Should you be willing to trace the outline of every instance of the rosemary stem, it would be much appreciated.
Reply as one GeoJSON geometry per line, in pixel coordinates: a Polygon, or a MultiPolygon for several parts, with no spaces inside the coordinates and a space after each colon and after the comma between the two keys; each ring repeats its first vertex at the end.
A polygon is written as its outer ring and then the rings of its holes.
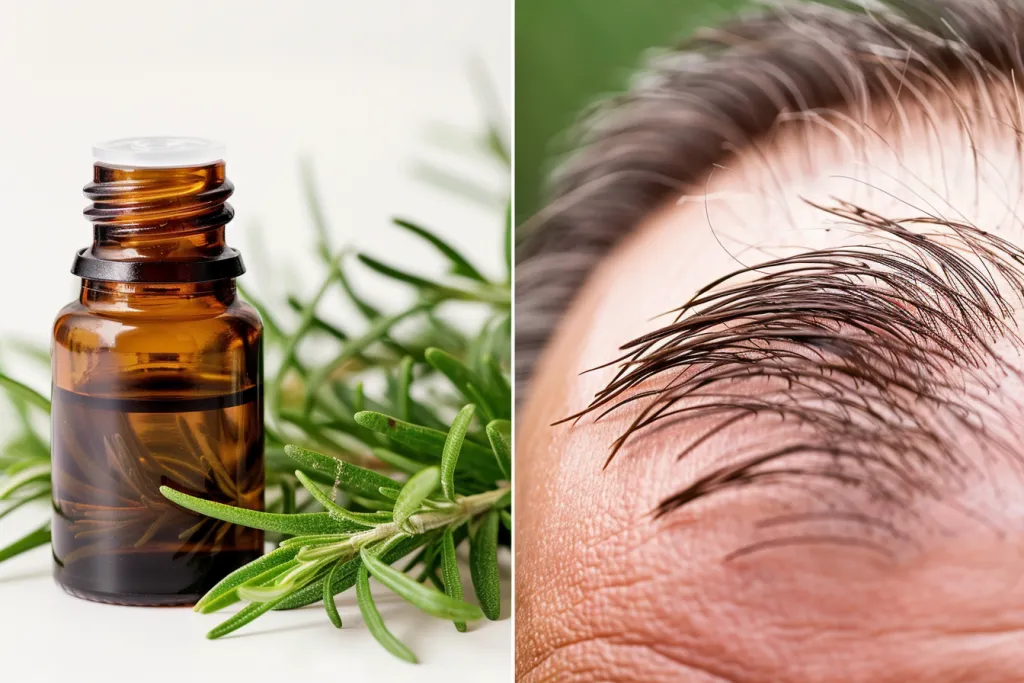
{"type": "Polygon", "coordinates": [[[507,486],[497,489],[461,498],[457,500],[455,505],[448,509],[418,513],[409,517],[401,527],[395,522],[381,524],[364,532],[355,533],[348,541],[357,550],[365,545],[387,539],[400,534],[412,533],[417,535],[447,526],[456,525],[488,510],[510,490],[507,486]]]}

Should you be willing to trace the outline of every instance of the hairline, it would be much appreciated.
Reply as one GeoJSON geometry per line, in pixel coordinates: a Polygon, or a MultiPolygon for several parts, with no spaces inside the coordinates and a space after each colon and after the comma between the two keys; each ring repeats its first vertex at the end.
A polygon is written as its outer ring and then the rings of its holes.
{"type": "Polygon", "coordinates": [[[574,135],[577,148],[552,176],[552,201],[528,226],[535,226],[519,249],[516,279],[516,362],[517,398],[524,397],[536,362],[567,309],[596,265],[651,212],[703,182],[711,169],[744,152],[774,131],[784,116],[811,114],[822,109],[864,114],[869,108],[910,98],[915,89],[941,87],[967,79],[979,97],[985,96],[986,79],[1021,71],[1021,45],[1013,36],[1024,33],[1024,2],[1001,3],[996,0],[899,0],[867,12],[855,5],[841,9],[814,4],[778,5],[697,35],[686,44],[655,57],[629,91],[597,105],[581,121],[574,135]]]}

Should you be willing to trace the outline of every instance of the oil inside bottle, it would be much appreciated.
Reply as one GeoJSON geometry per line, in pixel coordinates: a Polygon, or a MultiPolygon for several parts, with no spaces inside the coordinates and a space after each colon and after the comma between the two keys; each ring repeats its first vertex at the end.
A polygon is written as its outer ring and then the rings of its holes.
{"type": "Polygon", "coordinates": [[[71,391],[54,386],[52,406],[55,515],[52,531],[56,579],[71,593],[95,600],[134,604],[191,604],[229,572],[261,556],[263,547],[263,532],[211,519],[178,507],[160,495],[159,486],[167,486],[192,495],[248,509],[262,509],[263,484],[261,399],[258,385],[237,388],[226,378],[146,371],[137,376],[119,375],[109,386],[93,381],[71,391]]]}

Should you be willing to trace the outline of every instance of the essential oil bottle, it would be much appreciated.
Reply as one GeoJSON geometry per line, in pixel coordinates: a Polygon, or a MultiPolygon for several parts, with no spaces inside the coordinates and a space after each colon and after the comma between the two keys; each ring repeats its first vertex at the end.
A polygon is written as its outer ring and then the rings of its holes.
{"type": "Polygon", "coordinates": [[[161,137],[117,140],[95,147],[93,179],[84,189],[92,203],[84,212],[95,228],[92,246],[77,253],[72,272],[81,278],[80,297],[60,312],[53,328],[52,373],[53,549],[56,581],[70,594],[102,602],[139,605],[191,605],[225,575],[262,554],[263,532],[217,521],[180,508],[163,497],[158,488],[163,485],[197,496],[254,510],[263,509],[262,326],[257,311],[237,298],[235,279],[245,271],[239,253],[225,244],[225,227],[234,213],[226,201],[234,190],[225,175],[224,146],[202,139],[161,137]]]}

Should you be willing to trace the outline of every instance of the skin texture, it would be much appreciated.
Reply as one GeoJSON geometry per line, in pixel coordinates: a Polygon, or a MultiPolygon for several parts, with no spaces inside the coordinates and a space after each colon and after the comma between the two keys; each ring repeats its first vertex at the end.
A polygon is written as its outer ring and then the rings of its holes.
{"type": "MultiPolygon", "coordinates": [[[[1001,89],[974,103],[965,124],[955,101],[933,101],[927,111],[881,106],[861,123],[834,117],[804,116],[781,125],[776,134],[710,173],[703,187],[653,213],[598,267],[568,312],[537,368],[518,418],[516,489],[517,676],[520,681],[674,681],[787,682],[1020,681],[1024,666],[1024,487],[1019,464],[987,457],[967,433],[959,443],[966,453],[976,452],[977,467],[939,499],[919,499],[908,509],[890,509],[856,494],[826,490],[822,496],[849,496],[851,508],[898,528],[898,540],[887,539],[892,556],[832,545],[785,546],[725,562],[726,555],[773,533],[757,525],[780,514],[808,512],[820,496],[799,487],[737,490],[656,519],[651,512],[736,443],[773,443],[793,434],[794,425],[759,419],[710,439],[680,463],[675,457],[692,435],[668,426],[630,441],[605,470],[609,446],[637,413],[637,406],[624,408],[597,422],[590,415],[574,425],[550,426],[551,422],[582,409],[615,373],[611,368],[580,374],[615,358],[618,346],[667,322],[653,318],[682,304],[703,285],[746,264],[766,260],[781,247],[819,248],[858,240],[804,198],[824,204],[837,197],[891,218],[934,213],[970,222],[1021,245],[1024,235],[1017,215],[1023,191],[1016,93],[1001,89]]],[[[999,385],[1000,399],[1015,412],[1024,394],[1020,378],[1009,374],[999,385]]],[[[803,533],[872,533],[834,520],[801,528],[803,533]]],[[[1018,349],[1008,341],[999,346],[1012,366],[1022,367],[1018,349]]]]}

